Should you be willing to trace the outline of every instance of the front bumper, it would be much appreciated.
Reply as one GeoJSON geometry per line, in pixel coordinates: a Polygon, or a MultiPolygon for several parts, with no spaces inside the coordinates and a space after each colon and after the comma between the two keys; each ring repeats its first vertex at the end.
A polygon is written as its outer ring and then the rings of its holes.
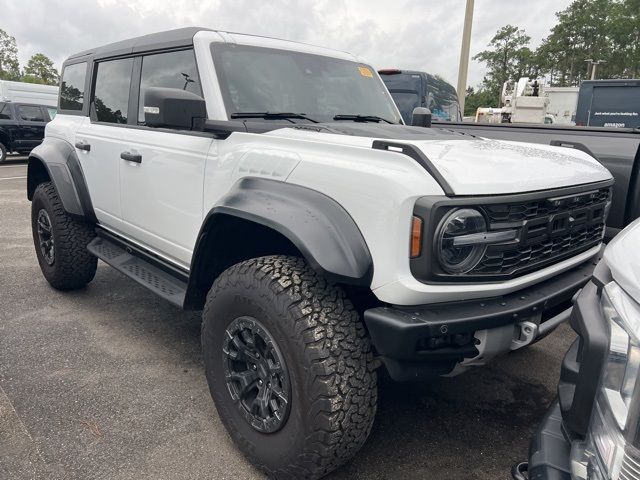
{"type": "MultiPolygon", "coordinates": [[[[609,341],[609,330],[599,305],[599,300],[603,286],[611,281],[611,274],[605,263],[601,262],[595,269],[592,282],[588,283],[576,299],[570,321],[572,327],[579,337],[566,353],[562,364],[561,375],[558,387],[558,399],[552,404],[537,430],[530,444],[528,475],[530,480],[571,480],[571,452],[574,442],[583,442],[588,430],[601,372],[607,353],[609,341]]],[[[520,479],[515,472],[513,478],[520,479]]]]}
{"type": "Polygon", "coordinates": [[[534,321],[539,337],[557,326],[557,319],[565,320],[573,297],[588,281],[601,255],[602,249],[598,255],[574,268],[538,284],[504,296],[484,299],[408,307],[393,306],[387,307],[378,307],[365,311],[364,319],[376,351],[380,355],[392,378],[402,381],[450,373],[459,362],[479,356],[475,332],[494,329],[530,320],[534,321]]]}

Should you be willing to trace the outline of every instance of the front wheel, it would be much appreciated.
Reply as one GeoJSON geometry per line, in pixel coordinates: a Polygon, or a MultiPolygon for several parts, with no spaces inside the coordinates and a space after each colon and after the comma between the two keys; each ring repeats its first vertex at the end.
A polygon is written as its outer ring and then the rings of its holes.
{"type": "Polygon", "coordinates": [[[202,340],[206,374],[210,390],[222,421],[238,446],[253,463],[273,477],[280,479],[316,479],[337,468],[355,455],[369,435],[376,411],[377,397],[376,376],[369,339],[359,316],[341,289],[331,285],[318,275],[299,257],[271,256],[249,260],[235,265],[220,275],[209,292],[203,315],[202,340]]]}
{"type": "Polygon", "coordinates": [[[94,230],[90,224],[80,219],[74,218],[66,212],[53,184],[48,181],[37,186],[32,199],[32,232],[37,258],[43,274],[47,281],[56,289],[65,290],[76,289],[82,287],[91,281],[96,273],[97,265],[97,258],[90,253],[86,248],[88,244],[95,236],[94,230]]]}
{"type": "Polygon", "coordinates": [[[6,146],[1,142],[0,143],[0,164],[5,162],[8,154],[6,146]]]}

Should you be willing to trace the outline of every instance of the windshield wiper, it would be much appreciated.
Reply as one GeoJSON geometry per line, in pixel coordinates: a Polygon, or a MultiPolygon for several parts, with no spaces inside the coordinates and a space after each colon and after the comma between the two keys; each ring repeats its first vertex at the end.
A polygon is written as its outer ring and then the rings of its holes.
{"type": "Polygon", "coordinates": [[[352,120],[358,122],[374,122],[378,123],[381,121],[391,124],[396,123],[382,117],[371,115],[364,115],[344,114],[334,115],[333,120],[352,120]]]}
{"type": "Polygon", "coordinates": [[[319,123],[318,121],[311,118],[307,116],[303,113],[281,112],[270,112],[235,112],[230,115],[231,119],[248,118],[278,119],[284,119],[288,120],[293,119],[303,119],[309,121],[313,123],[319,123]]]}

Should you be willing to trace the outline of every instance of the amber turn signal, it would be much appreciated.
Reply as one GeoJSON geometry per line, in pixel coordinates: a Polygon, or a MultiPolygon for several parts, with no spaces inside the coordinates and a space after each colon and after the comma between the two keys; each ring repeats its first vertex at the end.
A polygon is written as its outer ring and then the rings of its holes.
{"type": "Polygon", "coordinates": [[[423,223],[422,219],[413,215],[411,228],[410,247],[410,257],[413,258],[420,256],[422,245],[422,227],[423,223]]]}

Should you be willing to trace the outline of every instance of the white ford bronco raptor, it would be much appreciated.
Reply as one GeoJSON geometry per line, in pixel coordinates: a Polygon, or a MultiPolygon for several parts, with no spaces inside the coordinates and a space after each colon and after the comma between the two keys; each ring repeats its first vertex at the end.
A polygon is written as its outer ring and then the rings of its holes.
{"type": "Polygon", "coordinates": [[[346,53],[288,41],[194,28],[188,28],[140,37],[75,54],[63,63],[58,115],[47,126],[44,142],[31,152],[28,167],[28,197],[32,202],[33,239],[41,271],[53,288],[68,290],[83,287],[94,278],[98,258],[182,309],[203,310],[202,340],[206,377],[220,417],[240,449],[260,468],[276,478],[319,478],[354,456],[369,434],[376,411],[376,368],[382,364],[394,380],[421,380],[451,374],[537,340],[567,319],[573,295],[586,283],[599,256],[611,194],[612,176],[587,153],[574,149],[485,139],[430,126],[428,111],[415,111],[412,126],[406,126],[374,68],[346,53]]]}

